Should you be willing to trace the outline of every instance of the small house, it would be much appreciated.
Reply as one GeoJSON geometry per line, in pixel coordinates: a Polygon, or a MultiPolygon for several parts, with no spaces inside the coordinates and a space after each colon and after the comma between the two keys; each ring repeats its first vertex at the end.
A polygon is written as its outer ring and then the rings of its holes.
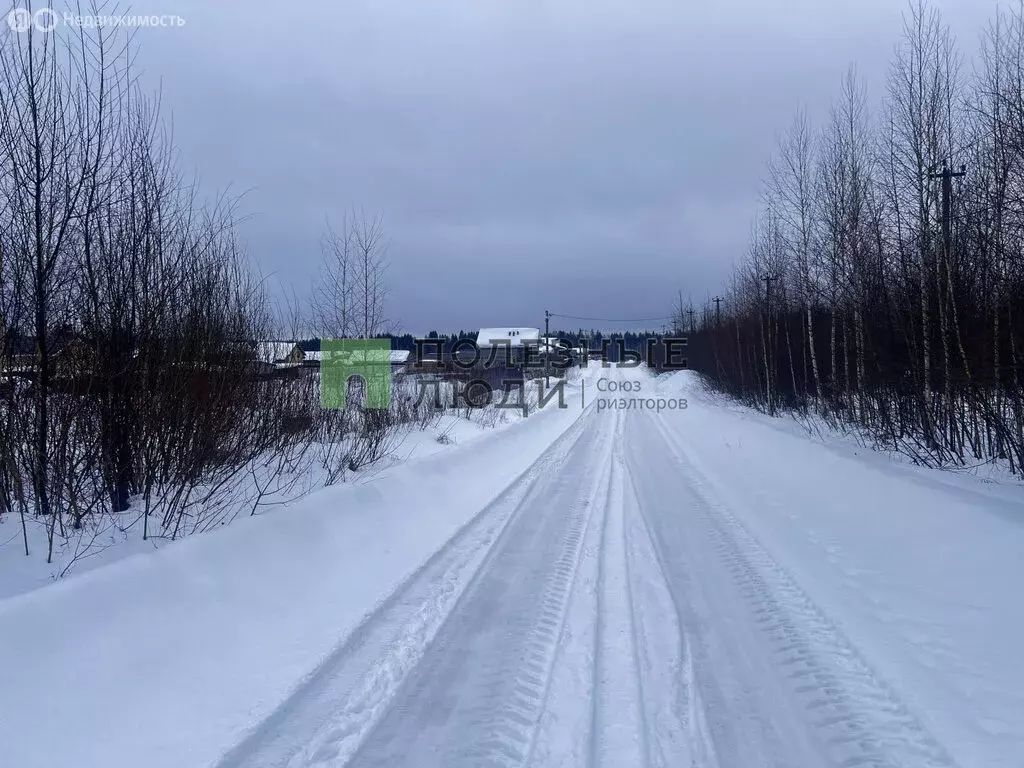
{"type": "Polygon", "coordinates": [[[321,340],[318,338],[301,340],[297,343],[303,354],[301,362],[302,367],[317,370],[321,367],[322,357],[322,351],[321,340]]]}
{"type": "Polygon", "coordinates": [[[265,341],[257,343],[256,357],[259,362],[280,365],[293,365],[302,363],[305,358],[305,352],[298,343],[291,341],[265,341]]]}
{"type": "Polygon", "coordinates": [[[521,347],[528,343],[539,346],[541,335],[539,328],[515,327],[495,327],[491,328],[482,328],[478,333],[476,342],[478,347],[482,348],[507,344],[512,347],[521,347]]]}

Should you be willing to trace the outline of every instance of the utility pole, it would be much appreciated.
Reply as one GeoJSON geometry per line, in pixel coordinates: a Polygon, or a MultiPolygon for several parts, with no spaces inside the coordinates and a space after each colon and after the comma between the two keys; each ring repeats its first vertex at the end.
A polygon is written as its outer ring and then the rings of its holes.
{"type": "Polygon", "coordinates": [[[712,298],[716,305],[716,326],[720,326],[720,305],[723,300],[723,298],[719,296],[712,298]]]}
{"type": "Polygon", "coordinates": [[[694,318],[695,311],[692,308],[686,311],[690,317],[690,336],[694,335],[695,331],[694,318]]]}
{"type": "Polygon", "coordinates": [[[772,281],[776,279],[775,276],[768,274],[763,279],[766,284],[766,324],[763,333],[763,340],[765,360],[765,372],[766,392],[769,414],[774,416],[774,403],[773,399],[771,375],[771,363],[770,359],[774,338],[770,338],[772,346],[769,345],[769,340],[772,330],[771,303],[771,287],[772,281]]]}
{"type": "Polygon", "coordinates": [[[550,341],[549,328],[550,312],[545,309],[545,366],[546,382],[545,387],[549,389],[550,383],[550,341]]]}
{"type": "Polygon", "coordinates": [[[929,178],[942,180],[942,195],[941,208],[943,244],[947,266],[952,248],[951,219],[952,189],[952,179],[966,176],[966,166],[962,164],[960,170],[954,172],[946,165],[940,173],[930,173],[929,178]]]}
{"type": "MultiPolygon", "coordinates": [[[[966,175],[966,166],[962,164],[959,171],[954,172],[946,165],[940,173],[929,173],[929,178],[942,180],[941,208],[943,251],[943,259],[945,271],[947,296],[951,292],[950,279],[950,267],[952,251],[951,211],[952,203],[952,179],[966,175]]],[[[946,395],[951,398],[948,343],[946,322],[944,312],[940,308],[940,317],[942,325],[943,343],[946,356],[946,395]]],[[[940,302],[944,301],[940,283],[940,302]]],[[[964,360],[965,372],[967,367],[966,359],[964,360]]],[[[943,274],[940,269],[939,275],[943,274]]]]}

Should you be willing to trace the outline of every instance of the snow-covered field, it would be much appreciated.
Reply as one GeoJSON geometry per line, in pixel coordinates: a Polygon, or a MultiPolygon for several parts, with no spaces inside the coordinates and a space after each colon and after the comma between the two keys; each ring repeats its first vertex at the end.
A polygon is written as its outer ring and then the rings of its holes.
{"type": "Polygon", "coordinates": [[[847,443],[809,439],[780,422],[710,400],[687,371],[655,380],[642,370],[590,368],[585,374],[588,407],[550,408],[508,426],[426,449],[358,484],[327,489],[287,508],[93,569],[0,601],[0,766],[89,768],[289,766],[683,766],[753,768],[760,766],[1020,766],[1024,748],[1024,604],[1015,593],[1024,576],[1024,495],[1020,487],[903,466],[847,443]],[[598,397],[687,399],[686,410],[618,410],[598,397]],[[597,393],[600,378],[640,383],[643,392],[597,393]]]}

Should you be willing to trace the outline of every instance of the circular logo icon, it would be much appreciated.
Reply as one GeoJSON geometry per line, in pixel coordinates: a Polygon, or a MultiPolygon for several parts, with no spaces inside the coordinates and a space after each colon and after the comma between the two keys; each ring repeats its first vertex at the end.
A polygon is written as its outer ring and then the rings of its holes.
{"type": "Polygon", "coordinates": [[[10,29],[16,32],[27,32],[33,23],[33,16],[31,12],[24,8],[13,8],[7,15],[7,23],[10,29]]]}
{"type": "Polygon", "coordinates": [[[37,30],[44,33],[50,32],[56,27],[59,20],[58,14],[48,7],[43,7],[36,11],[34,15],[34,23],[37,30]]]}

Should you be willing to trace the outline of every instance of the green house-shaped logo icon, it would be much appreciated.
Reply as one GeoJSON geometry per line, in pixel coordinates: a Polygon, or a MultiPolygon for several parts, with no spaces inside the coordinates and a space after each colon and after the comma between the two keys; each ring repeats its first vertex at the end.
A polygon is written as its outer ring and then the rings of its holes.
{"type": "Polygon", "coordinates": [[[365,404],[368,409],[386,409],[390,407],[391,389],[391,342],[386,339],[323,339],[321,343],[321,400],[323,408],[340,409],[346,406],[347,387],[353,376],[363,381],[366,395],[365,404]]]}

